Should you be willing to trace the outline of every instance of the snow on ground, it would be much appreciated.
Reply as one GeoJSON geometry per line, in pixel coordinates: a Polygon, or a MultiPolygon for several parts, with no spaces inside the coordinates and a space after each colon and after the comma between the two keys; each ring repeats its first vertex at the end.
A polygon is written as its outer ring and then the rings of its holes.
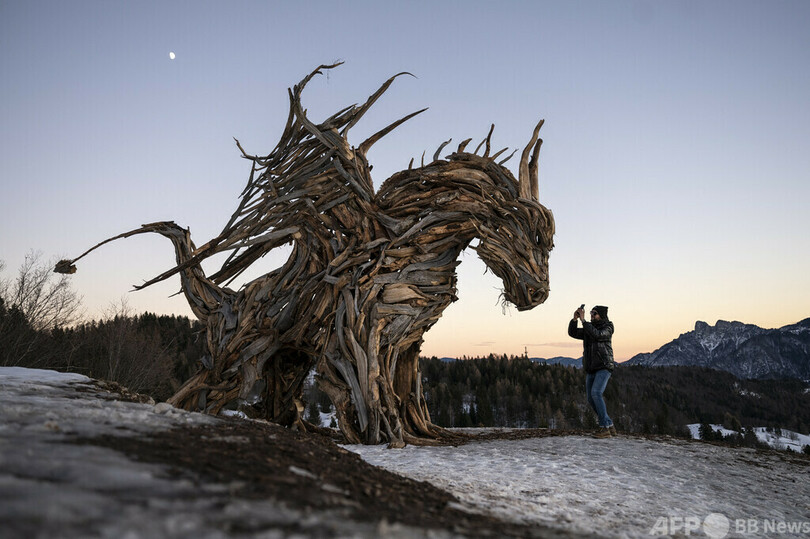
{"type": "Polygon", "coordinates": [[[694,536],[704,534],[702,523],[709,517],[728,523],[731,536],[746,536],[734,533],[737,519],[767,521],[810,523],[810,467],[784,462],[778,455],[673,439],[665,442],[624,436],[610,439],[596,439],[584,436],[553,436],[516,441],[493,441],[477,442],[457,447],[409,447],[394,451],[381,446],[344,446],[359,454],[368,462],[414,479],[427,481],[454,494],[471,508],[492,513],[504,519],[540,523],[575,531],[615,537],[647,537],[653,530],[662,531],[661,517],[674,532],[679,522],[700,521],[701,529],[691,531],[694,536]]]}
{"type": "Polygon", "coordinates": [[[185,424],[205,425],[214,422],[215,418],[201,414],[193,414],[174,408],[167,404],[152,405],[100,399],[78,399],[77,391],[96,396],[103,392],[93,384],[91,379],[79,374],[13,367],[0,368],[0,402],[2,409],[0,433],[5,434],[18,428],[36,435],[71,434],[81,436],[93,436],[107,433],[112,427],[122,435],[133,435],[158,429],[166,429],[185,424]]]}
{"type": "Polygon", "coordinates": [[[805,446],[810,445],[810,435],[805,435],[784,429],[780,429],[780,435],[763,427],[754,428],[754,430],[759,440],[776,449],[785,449],[789,448],[794,451],[799,452],[803,451],[805,446]]]}
{"type": "MultiPolygon", "coordinates": [[[[137,462],[117,451],[100,447],[75,443],[78,438],[105,436],[138,436],[183,426],[207,426],[223,420],[201,414],[178,410],[165,403],[151,405],[113,400],[115,395],[96,386],[85,376],[33,369],[0,367],[0,539],[92,537],[138,539],[183,538],[222,539],[234,536],[229,530],[251,527],[275,530],[296,530],[305,536],[376,537],[378,532],[368,524],[336,520],[331,516],[310,511],[305,514],[270,501],[240,498],[230,495],[231,485],[191,481],[174,477],[164,466],[137,462]]],[[[280,531],[264,534],[267,538],[288,536],[280,531]]]]}
{"type": "MultiPolygon", "coordinates": [[[[693,439],[700,440],[700,424],[689,424],[687,426],[693,439]]],[[[726,428],[721,425],[715,425],[711,425],[713,431],[718,432],[724,436],[727,436],[732,434],[736,434],[736,432],[726,428]]]]}
{"type": "MultiPolygon", "coordinates": [[[[615,537],[647,537],[651,531],[682,532],[687,518],[728,524],[731,536],[746,537],[734,530],[737,519],[781,523],[810,522],[810,469],[806,460],[785,454],[723,447],[682,440],[653,440],[624,436],[603,440],[582,436],[551,436],[515,441],[476,442],[457,447],[407,447],[396,451],[379,446],[345,446],[371,463],[412,478],[427,481],[456,495],[469,511],[488,512],[507,520],[551,525],[570,532],[615,537]]],[[[229,497],[229,485],[197,483],[174,478],[161,466],[137,462],[114,450],[71,443],[80,437],[109,436],[137,436],[185,425],[205,425],[224,420],[174,409],[165,404],[151,405],[117,401],[84,376],[27,369],[0,368],[0,537],[227,537],[222,531],[241,521],[282,528],[295,522],[299,529],[323,530],[325,525],[337,537],[372,536],[377,532],[359,529],[356,523],[333,522],[322,515],[284,510],[268,501],[229,497]]],[[[702,526],[691,535],[724,536],[702,526]]]]}
{"type": "MultiPolygon", "coordinates": [[[[785,429],[779,429],[779,434],[773,429],[770,430],[765,427],[758,427],[753,429],[759,441],[760,441],[775,449],[782,450],[790,449],[796,452],[802,452],[805,446],[810,445],[810,435],[805,435],[785,429]]],[[[733,430],[727,429],[721,425],[712,424],[711,427],[715,432],[720,432],[723,436],[736,435],[741,434],[733,430]]],[[[692,424],[687,425],[693,439],[700,439],[700,424],[692,424]]]]}

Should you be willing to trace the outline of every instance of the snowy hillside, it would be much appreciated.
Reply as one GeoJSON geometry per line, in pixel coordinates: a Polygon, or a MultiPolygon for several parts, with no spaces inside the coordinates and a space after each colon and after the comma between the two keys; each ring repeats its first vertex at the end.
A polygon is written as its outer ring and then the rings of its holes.
{"type": "Polygon", "coordinates": [[[747,535],[752,521],[761,526],[782,524],[790,531],[810,522],[810,485],[807,459],[785,453],[725,448],[699,442],[622,436],[602,441],[585,436],[542,436],[516,440],[475,441],[456,447],[414,447],[391,451],[382,446],[347,446],[370,463],[425,483],[399,479],[367,464],[322,437],[302,435],[265,423],[219,419],[180,411],[163,404],[123,402],[118,393],[82,376],[16,368],[0,368],[0,523],[3,537],[218,537],[244,536],[361,537],[570,536],[647,537],[651,531],[715,537],[747,535]]]}
{"type": "MultiPolygon", "coordinates": [[[[785,429],[780,429],[777,431],[763,427],[758,427],[753,429],[758,440],[777,450],[784,450],[789,449],[796,452],[802,452],[805,446],[810,446],[810,435],[805,435],[785,429]]],[[[725,428],[721,425],[710,425],[715,432],[719,432],[725,436],[742,434],[737,431],[730,430],[725,428]]],[[[691,424],[687,426],[693,438],[697,440],[700,439],[700,424],[691,424]]]]}

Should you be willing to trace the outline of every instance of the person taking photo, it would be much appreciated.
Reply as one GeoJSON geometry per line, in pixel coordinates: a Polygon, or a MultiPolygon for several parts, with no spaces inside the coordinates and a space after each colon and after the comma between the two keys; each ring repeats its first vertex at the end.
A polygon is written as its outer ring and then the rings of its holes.
{"type": "Polygon", "coordinates": [[[600,429],[593,435],[598,438],[608,438],[616,435],[616,430],[611,419],[608,415],[603,395],[615,365],[612,347],[612,336],[614,332],[614,325],[608,318],[608,306],[595,306],[590,312],[590,322],[585,320],[584,305],[575,311],[573,318],[569,323],[568,334],[573,338],[583,340],[583,367],[586,373],[586,393],[589,404],[597,415],[600,429]],[[578,327],[578,320],[582,320],[582,328],[578,327]]]}

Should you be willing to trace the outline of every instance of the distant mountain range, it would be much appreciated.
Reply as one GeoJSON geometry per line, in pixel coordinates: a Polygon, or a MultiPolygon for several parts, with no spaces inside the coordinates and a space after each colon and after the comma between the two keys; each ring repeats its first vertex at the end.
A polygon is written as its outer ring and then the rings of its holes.
{"type": "Polygon", "coordinates": [[[685,333],[651,353],[639,354],[627,361],[624,365],[661,366],[700,366],[726,371],[740,378],[770,379],[791,378],[810,380],[810,317],[797,323],[776,329],[764,329],[754,325],[737,322],[718,321],[715,327],[698,320],[693,331],[685,333]]]}
{"type": "MultiPolygon", "coordinates": [[[[694,331],[685,333],[651,353],[640,353],[620,365],[635,365],[655,367],[666,366],[688,366],[703,367],[726,371],[741,379],[770,379],[793,378],[810,381],[810,317],[797,323],[776,329],[765,329],[757,326],[736,321],[731,322],[719,320],[714,327],[703,321],[696,322],[694,331]]],[[[530,361],[546,364],[557,364],[582,368],[582,358],[556,357],[546,359],[533,357],[530,361]]],[[[442,361],[456,361],[456,358],[444,357],[442,361]]]]}
{"type": "Polygon", "coordinates": [[[530,358],[530,360],[534,362],[548,364],[548,365],[557,364],[565,366],[572,366],[578,368],[582,368],[582,357],[576,359],[568,357],[557,356],[559,357],[555,357],[546,359],[542,358],[530,358]]]}

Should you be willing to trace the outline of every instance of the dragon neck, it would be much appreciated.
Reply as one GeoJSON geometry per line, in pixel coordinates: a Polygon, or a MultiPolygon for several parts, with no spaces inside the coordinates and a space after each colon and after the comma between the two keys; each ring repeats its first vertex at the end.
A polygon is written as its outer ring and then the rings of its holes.
{"type": "Polygon", "coordinates": [[[378,205],[388,221],[387,227],[395,228],[394,235],[400,237],[396,242],[413,241],[415,237],[420,237],[416,241],[430,243],[433,238],[446,243],[446,248],[461,251],[475,238],[481,235],[481,224],[490,222],[497,212],[507,210],[502,200],[516,200],[519,186],[509,172],[487,159],[471,154],[453,154],[451,161],[437,161],[419,169],[411,169],[398,173],[385,182],[377,195],[378,205]]]}
{"type": "MultiPolygon", "coordinates": [[[[189,231],[180,227],[172,222],[162,222],[143,226],[141,232],[156,232],[169,239],[174,246],[177,265],[175,269],[180,268],[181,288],[193,312],[199,319],[204,320],[213,312],[221,309],[223,304],[228,302],[228,295],[223,289],[207,278],[198,261],[194,261],[193,254],[196,248],[190,237],[189,231]]],[[[164,278],[160,276],[142,286],[147,286],[164,278]]]]}

